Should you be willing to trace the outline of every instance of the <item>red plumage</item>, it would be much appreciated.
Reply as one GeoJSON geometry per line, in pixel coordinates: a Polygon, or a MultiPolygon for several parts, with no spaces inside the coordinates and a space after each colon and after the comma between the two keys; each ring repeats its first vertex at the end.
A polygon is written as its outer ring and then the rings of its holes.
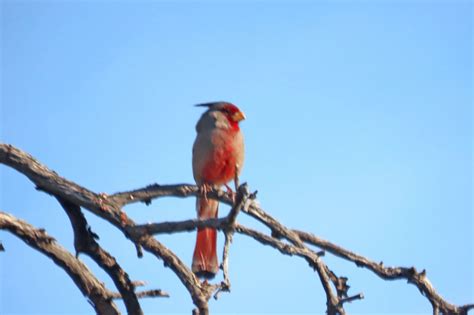
{"type": "MultiPolygon", "coordinates": [[[[207,111],[202,115],[196,126],[197,135],[193,148],[193,174],[197,184],[202,187],[211,186],[218,188],[238,176],[243,164],[244,154],[243,136],[239,127],[239,122],[245,118],[244,114],[234,105],[226,102],[218,102],[199,105],[208,107],[207,111]]],[[[204,228],[198,230],[192,265],[192,270],[199,276],[207,278],[213,278],[219,269],[216,249],[217,233],[215,229],[204,228]]],[[[218,201],[209,198],[198,197],[196,204],[197,214],[200,219],[216,218],[218,211],[218,201]]]]}

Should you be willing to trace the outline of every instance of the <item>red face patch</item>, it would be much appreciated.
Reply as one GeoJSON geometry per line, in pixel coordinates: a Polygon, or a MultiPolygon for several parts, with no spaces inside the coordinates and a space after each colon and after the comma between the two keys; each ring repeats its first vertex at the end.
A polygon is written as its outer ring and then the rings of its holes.
{"type": "Polygon", "coordinates": [[[234,130],[239,130],[238,123],[233,117],[235,117],[234,115],[240,111],[238,107],[230,103],[228,103],[224,105],[220,111],[225,115],[234,130]]]}

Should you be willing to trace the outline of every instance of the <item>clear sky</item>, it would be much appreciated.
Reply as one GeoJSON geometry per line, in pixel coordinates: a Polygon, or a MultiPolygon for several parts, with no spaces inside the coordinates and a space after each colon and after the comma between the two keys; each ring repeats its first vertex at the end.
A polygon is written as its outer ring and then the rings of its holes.
{"type": "MultiPolygon", "coordinates": [[[[246,138],[246,160],[241,179],[258,191],[261,206],[288,226],[303,229],[385,264],[426,268],[428,277],[441,295],[456,304],[474,302],[472,169],[473,5],[471,1],[241,1],[147,2],[127,1],[2,1],[1,6],[1,100],[0,139],[27,151],[60,174],[95,191],[112,193],[156,183],[192,183],[191,150],[195,134],[194,125],[203,110],[191,105],[205,101],[226,100],[238,104],[248,117],[241,126],[246,138]]],[[[325,297],[317,276],[302,259],[288,257],[237,234],[230,252],[231,293],[209,303],[213,313],[325,313],[325,297]]],[[[7,251],[0,254],[0,314],[89,314],[93,311],[69,277],[51,261],[2,230],[0,238],[7,251]]],[[[172,294],[170,299],[147,299],[142,302],[146,314],[189,313],[193,306],[189,295],[173,273],[150,255],[137,260],[133,246],[118,231],[86,211],[91,228],[101,236],[100,243],[118,258],[133,280],[147,280],[147,289],[160,288],[172,294]]],[[[348,276],[352,294],[363,292],[366,298],[346,306],[349,313],[431,313],[430,305],[415,287],[403,281],[387,282],[354,265],[328,255],[324,259],[337,274],[348,276]]],[[[66,215],[54,199],[36,190],[24,176],[1,166],[0,209],[42,227],[72,252],[72,232],[66,215]]],[[[140,223],[194,218],[194,199],[167,199],[155,201],[149,208],[141,204],[125,208],[129,215],[140,223]]],[[[195,236],[194,232],[157,237],[190,265],[195,236]]],[[[85,256],[80,256],[111,289],[111,281],[85,256]]],[[[238,221],[258,227],[242,214],[238,221]]]]}

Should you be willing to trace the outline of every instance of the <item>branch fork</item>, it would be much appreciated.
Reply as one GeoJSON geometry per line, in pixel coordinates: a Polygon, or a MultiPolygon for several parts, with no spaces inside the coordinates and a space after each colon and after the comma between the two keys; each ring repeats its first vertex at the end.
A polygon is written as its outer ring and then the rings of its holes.
{"type": "MultiPolygon", "coordinates": [[[[198,186],[185,184],[167,185],[152,184],[143,188],[113,194],[95,193],[73,182],[62,177],[39,162],[27,153],[11,145],[0,144],[0,163],[12,168],[29,178],[38,189],[55,197],[69,218],[74,235],[75,256],[69,253],[42,229],[38,229],[4,212],[0,212],[0,229],[8,231],[53,260],[67,273],[90,302],[97,314],[120,314],[113,299],[122,299],[129,314],[144,314],[138,299],[148,297],[169,297],[167,293],[158,289],[135,292],[135,287],[144,285],[143,281],[132,281],[113,256],[100,246],[97,234],[93,232],[82,212],[86,210],[109,222],[134,244],[139,258],[146,250],[171,269],[187,289],[196,308],[194,314],[209,314],[208,301],[213,295],[216,300],[220,293],[230,291],[229,266],[229,253],[233,235],[237,233],[250,237],[264,245],[273,247],[284,255],[295,256],[305,259],[316,273],[326,294],[327,314],[345,314],[344,304],[364,298],[363,292],[350,296],[346,277],[338,277],[321,259],[326,252],[353,263],[358,267],[365,268],[385,280],[403,279],[415,286],[432,305],[433,314],[445,314],[464,315],[474,308],[474,304],[459,306],[450,303],[440,296],[428,279],[425,270],[419,272],[413,267],[388,267],[322,239],[310,233],[288,228],[262,209],[255,200],[256,192],[250,195],[247,184],[239,185],[234,200],[221,190],[211,189],[206,196],[232,206],[228,215],[222,218],[146,224],[137,224],[123,211],[123,207],[131,203],[142,202],[148,205],[157,198],[174,196],[182,198],[199,196],[198,186]],[[202,283],[182,260],[153,236],[162,233],[174,233],[195,230],[202,227],[209,227],[223,231],[225,238],[222,260],[223,280],[217,284],[202,283]],[[118,292],[109,291],[78,258],[80,252],[89,256],[112,278],[118,292]],[[252,229],[238,223],[236,219],[242,211],[268,228],[270,234],[252,229]],[[320,249],[316,251],[308,246],[312,245],[320,249]]],[[[0,241],[0,252],[5,249],[0,241]]]]}

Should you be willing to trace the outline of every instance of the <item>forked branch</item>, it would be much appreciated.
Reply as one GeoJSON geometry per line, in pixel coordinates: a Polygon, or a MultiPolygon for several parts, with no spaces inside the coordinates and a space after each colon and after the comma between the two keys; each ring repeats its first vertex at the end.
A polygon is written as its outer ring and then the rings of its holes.
{"type": "Polygon", "coordinates": [[[20,220],[9,214],[4,212],[0,212],[0,230],[7,230],[27,244],[50,258],[68,274],[80,290],[88,299],[95,310],[99,314],[119,314],[117,307],[111,300],[111,294],[83,263],[57,243],[55,239],[47,234],[44,230],[36,228],[24,221],[20,220]]]}
{"type": "MultiPolygon", "coordinates": [[[[213,295],[216,299],[220,292],[230,292],[229,252],[234,232],[250,237],[264,245],[271,246],[283,254],[305,259],[316,272],[326,294],[327,314],[345,314],[344,303],[364,298],[362,293],[350,295],[346,277],[336,275],[323,261],[321,257],[327,252],[366,268],[385,280],[404,279],[418,288],[431,304],[435,314],[465,314],[474,308],[473,304],[458,306],[449,303],[438,294],[428,279],[425,271],[419,272],[413,267],[386,267],[381,263],[377,263],[309,233],[288,228],[262,209],[255,200],[255,194],[250,194],[246,184],[241,185],[236,194],[235,202],[221,190],[209,190],[207,197],[231,205],[231,209],[226,217],[204,220],[195,219],[173,222],[160,222],[148,224],[137,224],[123,211],[123,207],[131,203],[142,202],[148,205],[153,199],[170,196],[177,197],[191,197],[199,195],[199,189],[194,185],[183,184],[177,185],[150,185],[144,188],[109,195],[102,193],[98,194],[60,176],[37,161],[30,155],[10,145],[0,144],[0,162],[14,169],[28,177],[38,189],[56,197],[68,215],[73,229],[76,254],[85,253],[107,272],[114,282],[118,292],[112,294],[96,279],[82,262],[55,243],[53,239],[40,230],[5,213],[0,213],[0,229],[8,230],[22,239],[31,246],[50,257],[68,273],[82,292],[88,297],[98,314],[119,314],[111,299],[123,299],[129,314],[142,314],[139,298],[169,296],[166,292],[159,290],[148,290],[135,292],[135,287],[144,283],[131,280],[112,255],[103,249],[96,240],[97,236],[90,228],[81,209],[90,211],[120,230],[135,246],[140,258],[142,249],[149,252],[161,260],[172,270],[187,289],[196,308],[192,313],[199,314],[209,314],[208,301],[213,295]],[[213,284],[200,281],[180,258],[155,238],[154,234],[191,231],[204,227],[211,227],[223,232],[225,236],[222,265],[224,278],[221,283],[213,284]],[[236,222],[241,211],[260,222],[269,229],[269,234],[249,228],[236,222]],[[315,246],[321,250],[314,250],[311,246],[315,246]]],[[[0,242],[0,252],[4,248],[0,242]]]]}

